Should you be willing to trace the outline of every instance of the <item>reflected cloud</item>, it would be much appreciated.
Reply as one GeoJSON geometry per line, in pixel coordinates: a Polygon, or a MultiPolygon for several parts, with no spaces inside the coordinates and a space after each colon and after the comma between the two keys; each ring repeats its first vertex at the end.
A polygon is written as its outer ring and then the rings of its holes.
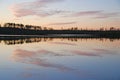
{"type": "Polygon", "coordinates": [[[75,46],[77,44],[72,43],[60,42],[50,42],[53,44],[57,44],[64,45],[68,45],[75,46]]]}
{"type": "Polygon", "coordinates": [[[103,49],[93,49],[94,51],[103,52],[109,52],[109,50],[103,49]]]}
{"type": "Polygon", "coordinates": [[[34,72],[33,72],[29,70],[30,71],[24,71],[19,74],[18,73],[18,77],[23,77],[21,78],[29,79],[33,77],[37,77],[37,76],[41,77],[41,75],[44,76],[42,74],[34,72]]]}
{"type": "Polygon", "coordinates": [[[102,55],[106,55],[104,54],[109,55],[117,55],[117,52],[112,51],[105,49],[93,49],[93,51],[95,51],[100,54],[102,55]]]}
{"type": "Polygon", "coordinates": [[[36,54],[36,52],[24,50],[18,49],[14,51],[14,55],[16,55],[22,58],[31,57],[35,56],[36,54]]]}
{"type": "MultiPolygon", "coordinates": [[[[86,77],[86,76],[90,76],[91,74],[87,72],[82,70],[82,71],[69,67],[66,66],[61,64],[57,64],[52,62],[48,62],[50,61],[48,60],[44,57],[40,55],[42,54],[46,55],[45,56],[49,54],[53,55],[51,56],[56,56],[56,54],[54,51],[52,54],[52,51],[42,50],[34,51],[30,51],[18,49],[14,51],[12,55],[12,59],[17,62],[28,64],[33,64],[31,65],[39,66],[45,68],[51,68],[56,69],[63,72],[71,72],[79,76],[86,77]]],[[[24,78],[28,78],[36,76],[38,74],[32,74],[31,72],[29,73],[25,73],[22,75],[24,78]]],[[[59,56],[58,54],[57,56],[59,56]]]]}
{"type": "Polygon", "coordinates": [[[112,52],[108,50],[104,49],[99,49],[95,48],[97,49],[92,49],[92,52],[90,52],[78,50],[67,51],[67,50],[65,51],[72,53],[74,55],[88,56],[96,56],[101,57],[107,55],[116,55],[117,53],[116,52],[112,52]]]}
{"type": "Polygon", "coordinates": [[[49,54],[53,56],[62,56],[64,55],[57,54],[51,51],[43,50],[35,51],[37,52],[32,51],[22,50],[18,49],[17,51],[16,49],[12,55],[12,59],[18,62],[26,63],[31,64],[32,64],[44,67],[54,68],[58,69],[62,71],[70,71],[74,69],[67,67],[66,67],[62,65],[51,63],[47,62],[46,59],[42,59],[41,54],[45,54],[45,55],[49,54]]]}
{"type": "Polygon", "coordinates": [[[64,65],[55,64],[47,62],[44,60],[39,59],[35,59],[33,60],[29,63],[36,65],[44,67],[54,68],[58,69],[62,71],[70,71],[75,69],[73,69],[68,67],[62,66],[64,65]]]}
{"type": "Polygon", "coordinates": [[[78,50],[80,51],[76,50],[73,50],[75,51],[69,51],[72,53],[76,55],[80,55],[87,56],[101,56],[98,54],[89,52],[85,52],[78,50]]]}
{"type": "Polygon", "coordinates": [[[46,42],[50,41],[51,43],[55,44],[59,44],[74,45],[78,45],[70,42],[75,42],[82,41],[80,42],[84,41],[88,41],[92,39],[94,40],[98,40],[104,42],[108,41],[109,40],[111,41],[109,42],[113,42],[120,39],[118,38],[111,39],[109,38],[94,38],[90,37],[92,38],[88,37],[88,39],[86,36],[86,38],[82,36],[81,37],[77,36],[79,37],[74,37],[74,34],[72,37],[72,34],[70,38],[69,35],[59,35],[59,38],[57,38],[57,36],[53,38],[49,36],[45,36],[33,37],[21,37],[23,36],[19,37],[13,36],[4,37],[0,37],[0,44],[3,40],[4,44],[9,45],[14,45],[18,44],[31,43],[46,42]],[[55,39],[64,40],[71,41],[69,42],[54,42],[57,40],[55,39]],[[64,37],[63,39],[63,36],[67,36],[69,37],[64,37]]]}
{"type": "Polygon", "coordinates": [[[33,74],[29,73],[24,73],[21,75],[25,78],[29,78],[33,76],[33,74]]]}

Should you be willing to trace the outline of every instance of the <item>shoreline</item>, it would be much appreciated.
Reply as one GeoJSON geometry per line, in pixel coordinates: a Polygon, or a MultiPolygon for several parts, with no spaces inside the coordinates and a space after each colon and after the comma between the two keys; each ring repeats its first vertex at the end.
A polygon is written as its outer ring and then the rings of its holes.
{"type": "Polygon", "coordinates": [[[100,35],[86,34],[55,34],[41,35],[1,35],[0,33],[0,39],[7,38],[106,38],[113,39],[111,38],[116,39],[120,38],[120,35],[116,36],[113,36],[109,35],[111,36],[107,35],[100,35]]]}

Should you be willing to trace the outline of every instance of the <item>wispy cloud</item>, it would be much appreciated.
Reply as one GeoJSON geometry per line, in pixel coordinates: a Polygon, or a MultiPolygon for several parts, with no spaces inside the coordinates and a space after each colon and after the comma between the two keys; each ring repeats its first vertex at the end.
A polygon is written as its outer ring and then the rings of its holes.
{"type": "Polygon", "coordinates": [[[84,11],[78,12],[72,15],[75,16],[86,16],[97,15],[102,13],[101,9],[100,11],[84,11]]]}
{"type": "Polygon", "coordinates": [[[88,16],[92,17],[93,18],[99,19],[106,18],[117,17],[120,13],[118,12],[106,12],[103,10],[99,10],[95,11],[82,11],[74,13],[73,12],[71,16],[75,17],[88,16]]]}
{"type": "MultiPolygon", "coordinates": [[[[50,16],[57,15],[61,14],[63,16],[67,15],[68,16],[69,14],[69,17],[76,17],[87,16],[92,17],[96,19],[98,19],[109,18],[118,16],[120,14],[117,12],[105,12],[104,10],[100,10],[86,11],[80,11],[76,12],[72,11],[56,10],[52,10],[48,9],[48,5],[50,4],[62,2],[66,1],[64,0],[33,0],[35,1],[27,2],[26,2],[15,4],[11,6],[10,7],[9,9],[14,16],[18,17],[33,16],[45,17],[50,16]]],[[[66,23],[54,23],[50,25],[57,25],[68,24],[72,24],[77,22],[68,22],[66,23]]]]}
{"type": "Polygon", "coordinates": [[[113,12],[111,13],[102,13],[96,16],[95,18],[99,19],[106,18],[116,17],[120,14],[117,12],[113,12]]]}
{"type": "Polygon", "coordinates": [[[49,24],[50,25],[67,25],[72,24],[76,24],[78,22],[73,21],[75,22],[62,22],[49,24]]]}
{"type": "Polygon", "coordinates": [[[11,5],[13,6],[9,6],[11,7],[9,8],[13,15],[17,17],[21,17],[33,15],[34,17],[34,15],[37,16],[43,17],[53,15],[60,13],[63,13],[65,11],[57,10],[45,10],[45,6],[46,8],[48,4],[50,4],[58,2],[62,2],[65,0],[36,0],[32,2],[27,2],[11,5]]]}

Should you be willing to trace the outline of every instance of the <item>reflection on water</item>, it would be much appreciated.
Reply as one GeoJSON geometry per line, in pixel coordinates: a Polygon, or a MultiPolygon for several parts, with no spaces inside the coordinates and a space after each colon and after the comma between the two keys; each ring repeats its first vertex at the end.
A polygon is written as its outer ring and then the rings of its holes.
{"type": "MultiPolygon", "coordinates": [[[[44,37],[46,38],[40,37],[15,37],[17,38],[13,37],[12,38],[10,37],[3,37],[1,38],[0,39],[0,44],[2,41],[7,45],[12,45],[19,44],[30,43],[39,42],[43,42],[52,41],[56,39],[60,39],[61,41],[66,40],[75,42],[85,40],[86,41],[91,39],[95,39],[100,41],[104,41],[109,40],[112,42],[116,40],[119,40],[119,38],[65,38],[67,37],[61,38],[50,38],[46,37],[48,38],[44,37]]],[[[66,43],[61,43],[57,42],[54,44],[68,44],[66,43]]],[[[71,43],[70,45],[72,45],[71,43]]]]}
{"type": "Polygon", "coordinates": [[[8,38],[0,38],[0,58],[0,79],[3,80],[119,80],[120,78],[120,68],[119,70],[120,65],[119,60],[120,62],[120,47],[119,45],[120,41],[119,39],[99,38],[38,38],[40,37],[33,38],[27,37],[29,38],[23,37],[11,38],[6,37],[8,38]],[[27,44],[27,43],[31,43],[32,44],[27,44]]]}
{"type": "Polygon", "coordinates": [[[15,50],[13,53],[12,57],[14,60],[19,62],[32,64],[40,66],[45,67],[55,68],[63,71],[66,70],[64,71],[70,70],[74,70],[72,68],[66,67],[62,65],[49,63],[47,60],[41,58],[44,56],[42,55],[47,56],[49,55],[49,57],[53,56],[51,57],[56,56],[66,56],[58,53],[57,53],[45,50],[40,50],[35,52],[33,51],[22,50],[18,49],[20,50],[15,50]]]}

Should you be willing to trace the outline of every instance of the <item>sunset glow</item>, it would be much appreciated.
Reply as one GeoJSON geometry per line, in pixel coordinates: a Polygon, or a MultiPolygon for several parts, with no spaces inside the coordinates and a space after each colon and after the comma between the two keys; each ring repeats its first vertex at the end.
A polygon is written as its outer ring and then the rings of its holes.
{"type": "Polygon", "coordinates": [[[97,29],[101,27],[109,28],[110,27],[114,27],[119,28],[120,22],[120,1],[118,0],[0,0],[0,22],[1,22],[0,24],[3,24],[7,22],[11,22],[27,24],[36,25],[41,26],[52,27],[56,29],[60,29],[61,27],[65,28],[74,27],[82,28],[97,29]]]}

